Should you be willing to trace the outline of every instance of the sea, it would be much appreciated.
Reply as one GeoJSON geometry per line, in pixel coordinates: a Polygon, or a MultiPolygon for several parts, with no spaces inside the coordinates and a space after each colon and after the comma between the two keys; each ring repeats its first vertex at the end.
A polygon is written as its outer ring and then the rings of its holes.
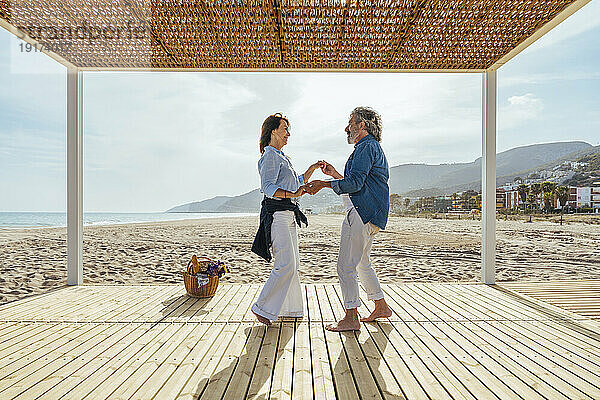
{"type": "MultiPolygon", "coordinates": [[[[168,221],[195,219],[253,216],[257,216],[257,213],[121,213],[99,212],[85,212],[83,216],[83,222],[85,226],[96,225],[106,225],[136,223],[168,221]]],[[[62,212],[0,212],[0,228],[11,229],[54,227],[66,227],[66,213],[62,212]]]]}

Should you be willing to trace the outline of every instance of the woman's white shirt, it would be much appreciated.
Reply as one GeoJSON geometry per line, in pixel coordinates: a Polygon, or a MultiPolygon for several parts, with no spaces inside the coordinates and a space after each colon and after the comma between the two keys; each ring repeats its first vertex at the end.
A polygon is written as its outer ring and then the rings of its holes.
{"type": "Polygon", "coordinates": [[[270,198],[275,198],[274,195],[277,189],[282,189],[287,191],[294,192],[301,186],[304,185],[303,175],[296,173],[288,157],[281,151],[271,146],[265,147],[264,152],[258,163],[258,168],[261,180],[261,192],[270,198]]]}

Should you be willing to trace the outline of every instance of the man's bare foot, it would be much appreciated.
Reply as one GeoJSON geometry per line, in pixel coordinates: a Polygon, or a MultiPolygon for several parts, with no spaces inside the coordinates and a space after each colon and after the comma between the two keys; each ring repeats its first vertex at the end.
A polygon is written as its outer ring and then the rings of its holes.
{"type": "Polygon", "coordinates": [[[392,311],[390,307],[388,306],[384,307],[375,307],[375,308],[371,314],[367,317],[363,318],[360,319],[361,322],[372,322],[379,318],[388,318],[392,315],[392,311]]]}
{"type": "Polygon", "coordinates": [[[252,311],[253,313],[256,317],[258,321],[267,326],[269,326],[272,324],[270,320],[260,315],[259,315],[253,311],[252,311]]]}
{"type": "Polygon", "coordinates": [[[335,332],[351,331],[360,330],[360,322],[356,319],[349,319],[345,318],[341,320],[336,324],[330,324],[325,327],[327,330],[335,332]]]}

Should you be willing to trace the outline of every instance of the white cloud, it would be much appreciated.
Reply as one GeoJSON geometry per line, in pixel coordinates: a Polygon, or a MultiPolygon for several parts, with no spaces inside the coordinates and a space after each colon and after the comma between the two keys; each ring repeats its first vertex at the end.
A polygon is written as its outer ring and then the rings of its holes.
{"type": "Polygon", "coordinates": [[[541,100],[531,93],[526,94],[521,96],[512,96],[508,98],[508,101],[511,106],[521,106],[536,110],[541,110],[542,107],[541,100]]]}
{"type": "Polygon", "coordinates": [[[507,98],[507,104],[501,107],[500,108],[498,114],[498,124],[500,130],[505,130],[514,129],[524,124],[529,121],[534,120],[540,117],[544,108],[543,100],[531,93],[527,93],[523,95],[515,95],[507,98]]]}

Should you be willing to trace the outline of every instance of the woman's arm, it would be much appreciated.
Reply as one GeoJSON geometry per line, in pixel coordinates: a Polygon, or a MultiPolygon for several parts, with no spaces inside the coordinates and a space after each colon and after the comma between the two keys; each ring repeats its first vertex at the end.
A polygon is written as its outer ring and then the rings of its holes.
{"type": "Polygon", "coordinates": [[[258,166],[261,182],[261,190],[266,196],[271,197],[275,197],[274,194],[278,189],[277,183],[277,178],[281,167],[281,163],[274,155],[269,152],[263,155],[259,161],[258,166]]]}
{"type": "Polygon", "coordinates": [[[277,189],[272,197],[285,198],[294,198],[299,197],[306,193],[304,184],[295,192],[293,192],[281,189],[277,189]]]}
{"type": "Polygon", "coordinates": [[[322,168],[325,163],[322,161],[318,161],[310,166],[304,174],[302,174],[303,179],[305,183],[308,182],[314,171],[320,168],[322,168]]]}

